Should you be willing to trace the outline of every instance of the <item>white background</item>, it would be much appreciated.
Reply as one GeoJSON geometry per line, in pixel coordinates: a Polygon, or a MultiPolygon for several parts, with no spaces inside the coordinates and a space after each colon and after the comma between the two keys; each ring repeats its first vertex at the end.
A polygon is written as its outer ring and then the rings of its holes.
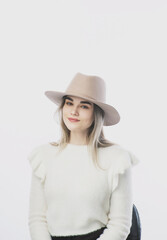
{"type": "Polygon", "coordinates": [[[140,214],[142,230],[142,240],[149,240],[166,239],[167,235],[166,230],[167,203],[166,181],[167,156],[166,139],[166,124],[167,120],[166,105],[167,100],[165,82],[167,78],[167,4],[161,0],[142,0],[138,1],[126,0],[113,1],[105,0],[77,0],[31,1],[17,0],[13,1],[1,0],[0,5],[0,101],[0,137],[1,153],[0,182],[0,239],[30,240],[28,225],[28,210],[31,169],[27,160],[27,156],[33,147],[57,139],[59,130],[53,117],[56,107],[43,93],[47,90],[64,91],[74,75],[78,72],[100,76],[106,81],[107,89],[107,102],[115,107],[121,115],[121,121],[117,125],[103,128],[107,138],[130,150],[140,159],[140,163],[133,168],[133,174],[134,202],[140,214]]]}

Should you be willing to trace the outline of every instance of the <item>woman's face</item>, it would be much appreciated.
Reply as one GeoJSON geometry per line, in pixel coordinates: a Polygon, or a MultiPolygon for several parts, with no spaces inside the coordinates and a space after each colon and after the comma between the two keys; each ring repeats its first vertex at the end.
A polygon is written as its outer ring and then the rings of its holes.
{"type": "Polygon", "coordinates": [[[94,104],[82,98],[73,96],[67,96],[63,107],[63,120],[67,128],[71,131],[76,131],[87,132],[88,129],[91,125],[94,119],[93,112],[94,114],[94,104]]]}

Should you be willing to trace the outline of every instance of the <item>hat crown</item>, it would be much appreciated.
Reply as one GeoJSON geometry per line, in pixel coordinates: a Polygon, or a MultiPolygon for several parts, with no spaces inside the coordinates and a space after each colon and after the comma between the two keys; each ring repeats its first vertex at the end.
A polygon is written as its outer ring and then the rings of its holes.
{"type": "Polygon", "coordinates": [[[76,94],[84,98],[90,98],[90,99],[105,103],[106,99],[106,88],[105,81],[101,78],[97,76],[90,76],[79,73],[77,73],[72,80],[66,90],[66,94],[71,95],[76,95],[76,94]]]}

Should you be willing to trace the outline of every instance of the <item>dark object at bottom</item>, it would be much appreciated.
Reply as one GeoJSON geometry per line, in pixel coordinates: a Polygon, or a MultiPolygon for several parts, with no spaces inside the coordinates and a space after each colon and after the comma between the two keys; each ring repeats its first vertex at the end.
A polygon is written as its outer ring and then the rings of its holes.
{"type": "MultiPolygon", "coordinates": [[[[132,225],[130,229],[130,232],[126,240],[141,240],[141,224],[139,214],[135,205],[133,204],[132,221],[132,225]]],[[[97,230],[86,234],[81,235],[69,236],[51,236],[51,239],[54,240],[96,240],[103,232],[106,227],[104,227],[102,228],[97,230]]]]}
{"type": "Polygon", "coordinates": [[[51,236],[51,239],[54,240],[96,240],[103,232],[106,227],[104,227],[102,228],[97,230],[86,234],[71,236],[51,236]]]}
{"type": "Polygon", "coordinates": [[[141,224],[139,214],[137,209],[135,205],[133,204],[132,220],[132,224],[129,235],[128,236],[126,240],[140,240],[141,238],[141,224]]]}

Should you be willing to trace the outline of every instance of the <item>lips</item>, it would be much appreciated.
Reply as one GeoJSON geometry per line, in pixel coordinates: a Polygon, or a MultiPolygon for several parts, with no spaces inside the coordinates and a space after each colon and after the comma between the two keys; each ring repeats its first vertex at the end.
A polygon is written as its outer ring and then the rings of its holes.
{"type": "Polygon", "coordinates": [[[74,122],[78,122],[80,120],[72,118],[67,118],[70,120],[68,121],[74,122]]]}

